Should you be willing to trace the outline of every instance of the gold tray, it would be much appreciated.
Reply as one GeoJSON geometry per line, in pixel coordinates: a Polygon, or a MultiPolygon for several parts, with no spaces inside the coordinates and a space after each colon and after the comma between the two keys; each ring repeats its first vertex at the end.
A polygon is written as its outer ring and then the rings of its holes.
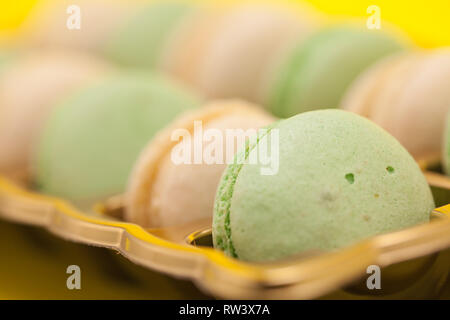
{"type": "Polygon", "coordinates": [[[217,297],[231,299],[306,299],[322,297],[338,298],[403,298],[438,297],[449,278],[450,262],[450,205],[434,209],[430,223],[391,233],[377,236],[343,249],[327,253],[312,253],[276,263],[251,264],[227,257],[221,252],[207,247],[211,233],[211,220],[202,220],[175,228],[155,229],[144,229],[138,225],[122,222],[110,216],[120,214],[121,202],[112,200],[91,210],[81,211],[63,200],[41,195],[22,188],[5,178],[0,177],[0,217],[7,220],[41,227],[65,239],[90,245],[114,249],[136,264],[174,276],[191,280],[200,288],[217,297]],[[383,290],[379,291],[366,289],[367,268],[370,264],[382,267],[383,290]]]}
{"type": "Polygon", "coordinates": [[[450,203],[450,177],[442,173],[440,157],[439,155],[431,155],[423,158],[418,161],[420,167],[423,171],[426,178],[433,192],[437,205],[445,204],[450,203]]]}

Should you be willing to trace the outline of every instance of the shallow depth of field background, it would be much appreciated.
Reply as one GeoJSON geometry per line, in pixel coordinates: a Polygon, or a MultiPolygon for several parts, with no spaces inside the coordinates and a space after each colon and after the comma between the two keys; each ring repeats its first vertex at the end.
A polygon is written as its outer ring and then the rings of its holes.
{"type": "MultiPolygon", "coordinates": [[[[6,257],[15,254],[16,260],[13,270],[17,277],[12,276],[2,280],[3,284],[0,290],[0,299],[7,298],[60,298],[74,298],[74,292],[69,292],[59,283],[65,283],[66,274],[60,271],[66,266],[87,256],[83,270],[87,270],[84,291],[75,297],[88,299],[101,297],[105,299],[123,298],[122,292],[127,292],[127,298],[163,298],[196,299],[205,297],[189,282],[179,282],[169,277],[155,273],[150,274],[152,282],[144,283],[133,283],[133,291],[128,284],[132,281],[118,267],[114,267],[113,258],[104,250],[66,242],[60,239],[47,240],[45,231],[32,229],[26,226],[10,225],[0,221],[0,227],[11,232],[2,235],[10,240],[0,244],[0,251],[6,252],[6,257]],[[46,252],[50,249],[54,250],[52,255],[60,255],[61,259],[56,263],[47,259],[46,252]],[[45,278],[35,276],[48,273],[52,275],[54,281],[49,281],[45,278]],[[33,250],[29,250],[29,243],[33,243],[33,250]],[[19,238],[18,234],[23,234],[25,238],[19,238]],[[63,254],[70,251],[70,257],[63,254]],[[154,289],[159,289],[156,296],[154,289]],[[15,242],[14,248],[9,244],[15,242]],[[112,282],[111,278],[118,280],[112,282]],[[32,252],[31,257],[27,252],[32,252]],[[147,284],[152,283],[153,287],[147,284]]],[[[421,47],[430,48],[450,45],[450,0],[431,0],[425,1],[409,0],[255,0],[251,2],[284,2],[288,5],[305,5],[310,6],[330,22],[344,20],[357,17],[368,18],[367,8],[372,5],[380,6],[382,29],[384,24],[394,24],[409,35],[421,47]]],[[[0,0],[0,44],[14,38],[18,28],[25,19],[30,11],[38,2],[59,0],[0,0]]],[[[205,2],[220,1],[224,3],[245,2],[236,0],[184,0],[186,1],[205,2]]],[[[12,270],[3,265],[0,269],[0,275],[10,274],[12,270]]],[[[139,267],[127,265],[137,273],[148,272],[139,267]]],[[[72,0],[74,5],[78,0],[72,0]]],[[[114,1],[128,1],[126,0],[110,0],[114,1]]]]}
{"type": "MultiPolygon", "coordinates": [[[[382,23],[384,22],[393,23],[405,31],[415,40],[417,44],[423,47],[435,47],[439,46],[450,45],[450,21],[449,17],[450,9],[450,0],[444,0],[413,1],[409,0],[280,0],[272,0],[272,2],[279,2],[283,1],[287,3],[294,4],[304,3],[311,6],[319,11],[326,14],[326,18],[332,20],[340,20],[355,17],[368,17],[366,10],[371,5],[376,5],[380,7],[382,23]]],[[[18,1],[0,0],[0,34],[2,41],[14,35],[15,30],[26,17],[31,8],[39,1],[58,1],[56,0],[22,0],[18,1]]],[[[219,0],[225,3],[237,2],[237,0],[219,0]]],[[[207,2],[213,0],[190,0],[207,2]]]]}

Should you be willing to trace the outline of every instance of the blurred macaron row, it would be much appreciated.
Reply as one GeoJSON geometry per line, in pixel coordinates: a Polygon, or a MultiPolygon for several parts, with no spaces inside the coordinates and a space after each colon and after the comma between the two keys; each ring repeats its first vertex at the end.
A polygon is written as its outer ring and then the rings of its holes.
{"type": "Polygon", "coordinates": [[[2,172],[24,181],[28,179],[32,153],[44,124],[51,115],[54,106],[70,94],[83,86],[92,84],[113,72],[114,68],[108,63],[87,54],[64,50],[32,50],[19,53],[15,52],[5,54],[6,58],[2,59],[0,70],[0,111],[1,115],[0,140],[1,147],[0,165],[2,172]]]}
{"type": "Polygon", "coordinates": [[[80,29],[71,29],[67,27],[69,1],[44,1],[33,10],[22,29],[19,45],[26,48],[62,47],[90,52],[121,67],[131,67],[161,72],[179,81],[198,95],[206,99],[241,99],[260,105],[275,116],[285,118],[299,113],[318,109],[339,107],[362,114],[372,119],[399,139],[416,158],[442,151],[443,117],[445,110],[445,97],[437,98],[427,85],[419,85],[421,77],[404,78],[410,69],[399,61],[409,60],[409,56],[424,55],[425,64],[412,62],[425,77],[449,79],[445,67],[433,69],[449,56],[443,49],[436,54],[415,47],[404,34],[392,26],[384,24],[382,29],[368,29],[364,20],[332,25],[322,16],[310,8],[255,2],[231,5],[214,4],[192,1],[130,1],[80,0],[77,4],[82,14],[80,29]],[[364,100],[379,100],[379,96],[389,95],[388,91],[395,95],[408,95],[415,104],[410,104],[407,99],[398,103],[369,101],[374,104],[382,104],[386,113],[396,113],[402,119],[381,120],[376,107],[369,113],[357,106],[364,100]],[[414,94],[399,93],[403,79],[421,88],[403,89],[414,94]],[[389,77],[389,81],[380,80],[384,85],[376,85],[375,77],[389,77]],[[411,116],[419,112],[426,112],[427,122],[420,116],[411,116]],[[420,137],[411,141],[411,130],[420,137]],[[395,129],[385,121],[398,124],[395,129]],[[382,71],[390,68],[391,73],[382,71]],[[412,115],[405,118],[401,114],[412,115]],[[432,112],[424,111],[431,108],[432,112]]]}
{"type": "Polygon", "coordinates": [[[286,117],[314,107],[337,107],[341,93],[352,79],[369,65],[384,56],[407,47],[407,41],[394,33],[367,29],[363,21],[354,24],[328,26],[311,10],[274,4],[246,3],[232,6],[199,4],[192,1],[130,1],[83,0],[78,2],[83,18],[79,29],[71,29],[67,27],[69,1],[52,1],[36,8],[23,29],[22,42],[24,46],[45,47],[60,46],[90,51],[103,56],[123,66],[162,70],[185,82],[207,98],[240,98],[261,104],[286,117]],[[310,76],[302,81],[305,87],[297,88],[298,75],[310,76]],[[310,98],[318,95],[315,90],[330,92],[320,99],[310,98]],[[280,97],[285,91],[288,97],[284,103],[280,97]],[[289,92],[298,90],[296,94],[289,92]]]}
{"type": "MultiPolygon", "coordinates": [[[[450,103],[450,50],[443,49],[426,51],[415,47],[395,29],[368,30],[364,22],[330,25],[309,10],[273,4],[208,5],[185,1],[132,1],[80,0],[74,9],[72,1],[41,1],[25,22],[14,48],[4,48],[0,56],[0,172],[33,190],[62,198],[83,207],[116,195],[124,194],[125,220],[150,228],[160,228],[214,217],[213,231],[214,245],[231,256],[253,261],[284,258],[302,251],[336,249],[367,237],[427,222],[434,203],[429,187],[415,160],[430,154],[443,154],[445,164],[450,168],[450,133],[444,138],[445,121],[450,103]],[[172,156],[189,138],[173,139],[173,133],[179,129],[190,135],[194,134],[197,122],[201,122],[204,130],[213,129],[219,134],[236,129],[243,135],[250,129],[279,132],[279,173],[266,177],[258,173],[260,167],[226,162],[225,144],[218,151],[223,159],[217,163],[174,163],[172,156]],[[71,17],[80,9],[80,28],[69,27],[71,17]]],[[[238,138],[231,155],[245,160],[272,135],[260,135],[254,145],[238,138]]],[[[201,141],[202,148],[207,149],[209,141],[201,141]]]]}
{"type": "Polygon", "coordinates": [[[405,52],[388,57],[380,61],[365,71],[355,80],[346,94],[341,104],[346,109],[368,117],[392,134],[417,158],[440,154],[443,146],[443,135],[446,117],[450,108],[450,93],[448,89],[450,85],[450,49],[444,48],[426,51],[420,50],[405,52]]]}

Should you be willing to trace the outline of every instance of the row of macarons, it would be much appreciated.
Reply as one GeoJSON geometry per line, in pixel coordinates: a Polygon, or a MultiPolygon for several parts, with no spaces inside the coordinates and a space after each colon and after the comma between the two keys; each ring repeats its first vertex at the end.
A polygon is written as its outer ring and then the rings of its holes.
{"type": "Polygon", "coordinates": [[[388,33],[381,30],[368,30],[360,23],[345,25],[324,26],[316,15],[307,9],[263,4],[250,4],[229,6],[209,5],[183,1],[130,2],[94,0],[79,2],[83,15],[83,28],[74,31],[66,28],[67,3],[58,1],[37,8],[24,26],[20,43],[34,47],[62,47],[93,52],[124,66],[154,69],[165,72],[192,88],[199,94],[209,99],[240,98],[261,105],[278,117],[288,117],[298,113],[315,109],[341,107],[359,113],[372,119],[399,139],[416,158],[427,157],[441,152],[444,118],[448,108],[449,94],[446,89],[450,81],[450,54],[448,50],[427,51],[414,47],[403,35],[391,28],[388,33]]]}
{"type": "MultiPolygon", "coordinates": [[[[434,203],[430,189],[415,160],[396,139],[371,121],[353,113],[340,110],[320,110],[303,113],[280,121],[262,108],[239,100],[226,100],[207,103],[163,76],[136,70],[120,70],[86,55],[58,51],[44,52],[38,51],[14,58],[4,57],[0,69],[0,88],[2,120],[1,132],[2,172],[40,192],[61,197],[83,207],[118,194],[124,194],[125,220],[150,228],[167,227],[213,217],[213,236],[215,246],[231,256],[250,261],[277,260],[310,250],[333,250],[370,236],[427,222],[434,203]],[[186,140],[173,140],[173,132],[181,128],[193,134],[196,121],[201,121],[205,130],[211,128],[216,130],[269,128],[268,133],[279,129],[278,170],[275,175],[260,175],[260,164],[253,165],[241,160],[231,164],[177,164],[171,159],[172,151],[186,140]],[[32,83],[26,91],[23,86],[32,83]]],[[[236,145],[237,159],[251,157],[255,145],[236,145]]],[[[267,134],[255,142],[260,144],[271,135],[267,134]]]]}
{"type": "MultiPolygon", "coordinates": [[[[79,205],[90,204],[101,199],[124,192],[131,171],[141,152],[150,141],[158,141],[157,133],[170,124],[182,128],[189,125],[185,119],[199,118],[208,129],[206,122],[212,121],[212,127],[227,128],[256,129],[272,122],[276,118],[262,109],[243,102],[235,103],[222,103],[212,108],[200,108],[205,102],[189,90],[161,74],[133,69],[120,69],[100,59],[84,53],[62,50],[36,50],[16,54],[3,53],[0,57],[0,172],[11,179],[45,193],[61,197],[79,205]],[[181,115],[181,120],[176,120],[181,115]]],[[[212,196],[208,197],[208,209],[192,210],[202,216],[207,210],[211,216],[214,185],[206,186],[212,196]]],[[[225,166],[205,166],[206,170],[212,170],[216,183],[225,166]]],[[[171,177],[179,182],[184,174],[176,174],[171,177]]],[[[192,183],[199,181],[192,175],[188,180],[192,183]]],[[[169,186],[167,192],[178,188],[169,186]]],[[[170,178],[170,173],[161,175],[170,178]]],[[[164,161],[171,163],[170,158],[164,161]]]]}
{"type": "MultiPolygon", "coordinates": [[[[170,139],[170,133],[178,127],[192,131],[193,120],[201,120],[210,128],[257,128],[271,124],[277,119],[268,112],[240,101],[218,102],[203,108],[203,100],[165,77],[141,71],[121,70],[102,59],[85,54],[60,50],[36,50],[18,54],[5,54],[0,65],[0,89],[2,121],[0,138],[1,170],[8,175],[31,184],[39,191],[62,197],[81,205],[126,192],[126,220],[148,227],[164,227],[214,215],[213,235],[216,246],[233,256],[247,260],[273,260],[303,251],[333,249],[368,236],[399,229],[426,221],[434,204],[427,184],[414,161],[397,142],[371,122],[338,110],[307,113],[279,122],[274,126],[280,129],[280,173],[270,178],[261,179],[253,166],[229,166],[221,178],[226,165],[173,165],[169,152],[178,144],[170,139]],[[303,209],[299,216],[299,202],[303,209]]],[[[267,100],[247,97],[262,103],[273,114],[284,117],[312,109],[341,106],[370,118],[392,133],[416,157],[441,150],[445,115],[448,110],[449,53],[445,50],[426,52],[403,50],[406,46],[386,34],[347,27],[333,27],[314,33],[294,47],[289,59],[280,64],[278,82],[270,85],[277,92],[267,100]]],[[[236,64],[243,52],[234,57],[223,49],[224,59],[235,58],[218,64],[225,73],[233,66],[227,87],[249,70],[246,63],[236,64]]],[[[191,61],[206,61],[195,54],[190,58],[185,55],[196,50],[179,51],[186,60],[180,66],[199,70],[191,61]]],[[[209,82],[228,78],[216,75],[209,82]]],[[[278,68],[270,67],[270,75],[278,68]]]]}
{"type": "Polygon", "coordinates": [[[187,1],[165,1],[137,2],[132,5],[112,1],[108,4],[102,0],[79,2],[83,15],[83,27],[79,30],[69,30],[66,26],[67,15],[64,2],[48,5],[37,9],[24,27],[22,43],[36,47],[55,46],[77,49],[86,49],[124,66],[160,70],[177,78],[207,98],[214,99],[239,98],[265,106],[278,116],[287,117],[312,108],[337,107],[344,90],[361,71],[381,57],[406,48],[409,41],[394,32],[370,31],[361,23],[328,27],[321,25],[310,11],[284,6],[253,3],[230,6],[202,5],[187,1]]]}

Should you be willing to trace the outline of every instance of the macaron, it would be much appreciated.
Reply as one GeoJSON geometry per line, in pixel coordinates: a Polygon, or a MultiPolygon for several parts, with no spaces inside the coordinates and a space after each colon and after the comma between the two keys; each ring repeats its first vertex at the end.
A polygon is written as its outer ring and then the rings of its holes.
{"type": "MultiPolygon", "coordinates": [[[[216,99],[239,98],[255,102],[259,101],[261,88],[273,61],[295,40],[306,36],[312,28],[313,22],[284,8],[275,5],[247,4],[245,5],[237,5],[220,13],[211,9],[198,18],[197,22],[186,27],[184,37],[185,48],[179,46],[179,51],[173,50],[180,57],[171,63],[176,63],[175,71],[179,68],[185,71],[189,67],[191,84],[207,97],[216,99]],[[180,53],[188,55],[191,60],[187,61],[186,57],[181,57],[180,53]]],[[[183,42],[183,37],[179,37],[179,41],[183,42]]]]}
{"type": "Polygon", "coordinates": [[[310,111],[278,122],[266,134],[259,137],[258,141],[240,152],[235,163],[228,166],[221,179],[215,200],[213,226],[213,245],[230,256],[247,261],[272,261],[291,257],[309,251],[333,251],[372,236],[410,227],[414,225],[428,222],[430,214],[434,207],[434,201],[429,187],[418,165],[402,145],[383,129],[367,119],[350,112],[336,109],[310,111]],[[275,175],[261,175],[261,164],[249,164],[244,161],[252,157],[262,145],[269,144],[271,139],[278,139],[278,147],[273,150],[278,154],[279,168],[275,175]]]}
{"type": "Polygon", "coordinates": [[[344,95],[341,101],[341,105],[343,109],[354,112],[363,116],[369,117],[377,95],[385,83],[389,81],[392,74],[395,70],[399,60],[406,61],[405,56],[417,57],[409,52],[407,53],[395,53],[386,57],[375,63],[367,69],[353,81],[344,95]]]}
{"type": "Polygon", "coordinates": [[[424,158],[441,154],[443,143],[442,139],[444,130],[446,115],[450,107],[450,94],[448,90],[450,83],[450,49],[437,49],[429,51],[422,51],[390,57],[379,64],[368,70],[355,80],[344,97],[341,105],[346,109],[366,116],[384,128],[400,141],[415,158],[424,158]]]}
{"type": "Polygon", "coordinates": [[[167,227],[206,218],[212,218],[213,207],[215,192],[222,173],[226,166],[227,162],[232,160],[236,151],[245,144],[245,138],[250,138],[253,132],[255,137],[258,129],[272,123],[275,119],[259,107],[237,100],[211,102],[201,109],[185,113],[164,129],[147,145],[135,165],[129,180],[128,189],[126,197],[126,210],[125,219],[145,227],[167,227]],[[175,159],[181,148],[186,148],[187,158],[182,161],[175,159]],[[215,141],[217,149],[212,154],[217,158],[211,159],[208,150],[212,148],[215,141]],[[212,140],[211,136],[207,137],[211,132],[216,139],[212,140]],[[180,131],[184,133],[181,137],[176,134],[180,131]]]}
{"type": "Polygon", "coordinates": [[[142,5],[142,1],[134,0],[80,0],[76,1],[64,0],[52,1],[54,0],[40,0],[35,6],[24,23],[21,29],[21,37],[19,41],[24,47],[50,47],[65,48],[79,50],[84,50],[97,53],[102,53],[107,43],[115,34],[117,29],[119,28],[136,14],[142,5]],[[76,25],[79,19],[79,29],[76,25]]]}
{"type": "Polygon", "coordinates": [[[135,15],[120,26],[113,37],[110,38],[105,48],[105,53],[108,57],[122,65],[136,67],[155,68],[158,64],[164,51],[165,46],[169,44],[169,40],[172,34],[182,23],[183,19],[189,17],[196,9],[195,5],[182,1],[160,1],[149,3],[140,9],[138,14],[135,15]]]}
{"type": "Polygon", "coordinates": [[[0,73],[3,69],[13,57],[14,55],[10,52],[6,50],[0,50],[0,73]]]}
{"type": "Polygon", "coordinates": [[[0,77],[1,77],[3,73],[7,70],[9,66],[13,64],[14,60],[19,56],[19,54],[8,51],[7,50],[3,51],[0,50],[0,77]]]}
{"type": "Polygon", "coordinates": [[[397,37],[380,31],[371,31],[351,25],[339,25],[325,28],[315,33],[292,50],[274,77],[272,88],[269,93],[267,107],[276,115],[282,117],[288,117],[298,113],[318,109],[337,107],[345,92],[354,79],[367,68],[378,60],[385,56],[404,49],[405,45],[404,41],[397,37]]]}
{"type": "Polygon", "coordinates": [[[446,116],[444,129],[443,136],[442,141],[443,139],[443,145],[442,149],[441,158],[442,167],[444,171],[447,175],[450,175],[450,111],[449,111],[446,116]]]}
{"type": "Polygon", "coordinates": [[[214,36],[216,30],[225,15],[226,9],[216,6],[202,6],[185,17],[167,40],[167,44],[161,52],[160,59],[157,68],[182,82],[199,92],[198,75],[199,66],[203,63],[204,53],[210,41],[214,36]]]}
{"type": "Polygon", "coordinates": [[[57,50],[43,50],[24,53],[16,58],[12,58],[2,69],[0,80],[0,172],[19,177],[26,178],[28,174],[32,149],[45,121],[59,100],[64,98],[79,88],[90,83],[114,70],[112,66],[102,60],[86,54],[57,50]]]}
{"type": "Polygon", "coordinates": [[[88,204],[99,199],[124,192],[128,176],[134,163],[141,151],[154,134],[172,120],[179,113],[198,106],[199,102],[190,92],[161,76],[135,71],[128,71],[121,74],[115,74],[94,85],[86,87],[59,103],[50,116],[38,141],[33,160],[33,175],[36,188],[43,193],[61,197],[81,205],[88,204]]]}

